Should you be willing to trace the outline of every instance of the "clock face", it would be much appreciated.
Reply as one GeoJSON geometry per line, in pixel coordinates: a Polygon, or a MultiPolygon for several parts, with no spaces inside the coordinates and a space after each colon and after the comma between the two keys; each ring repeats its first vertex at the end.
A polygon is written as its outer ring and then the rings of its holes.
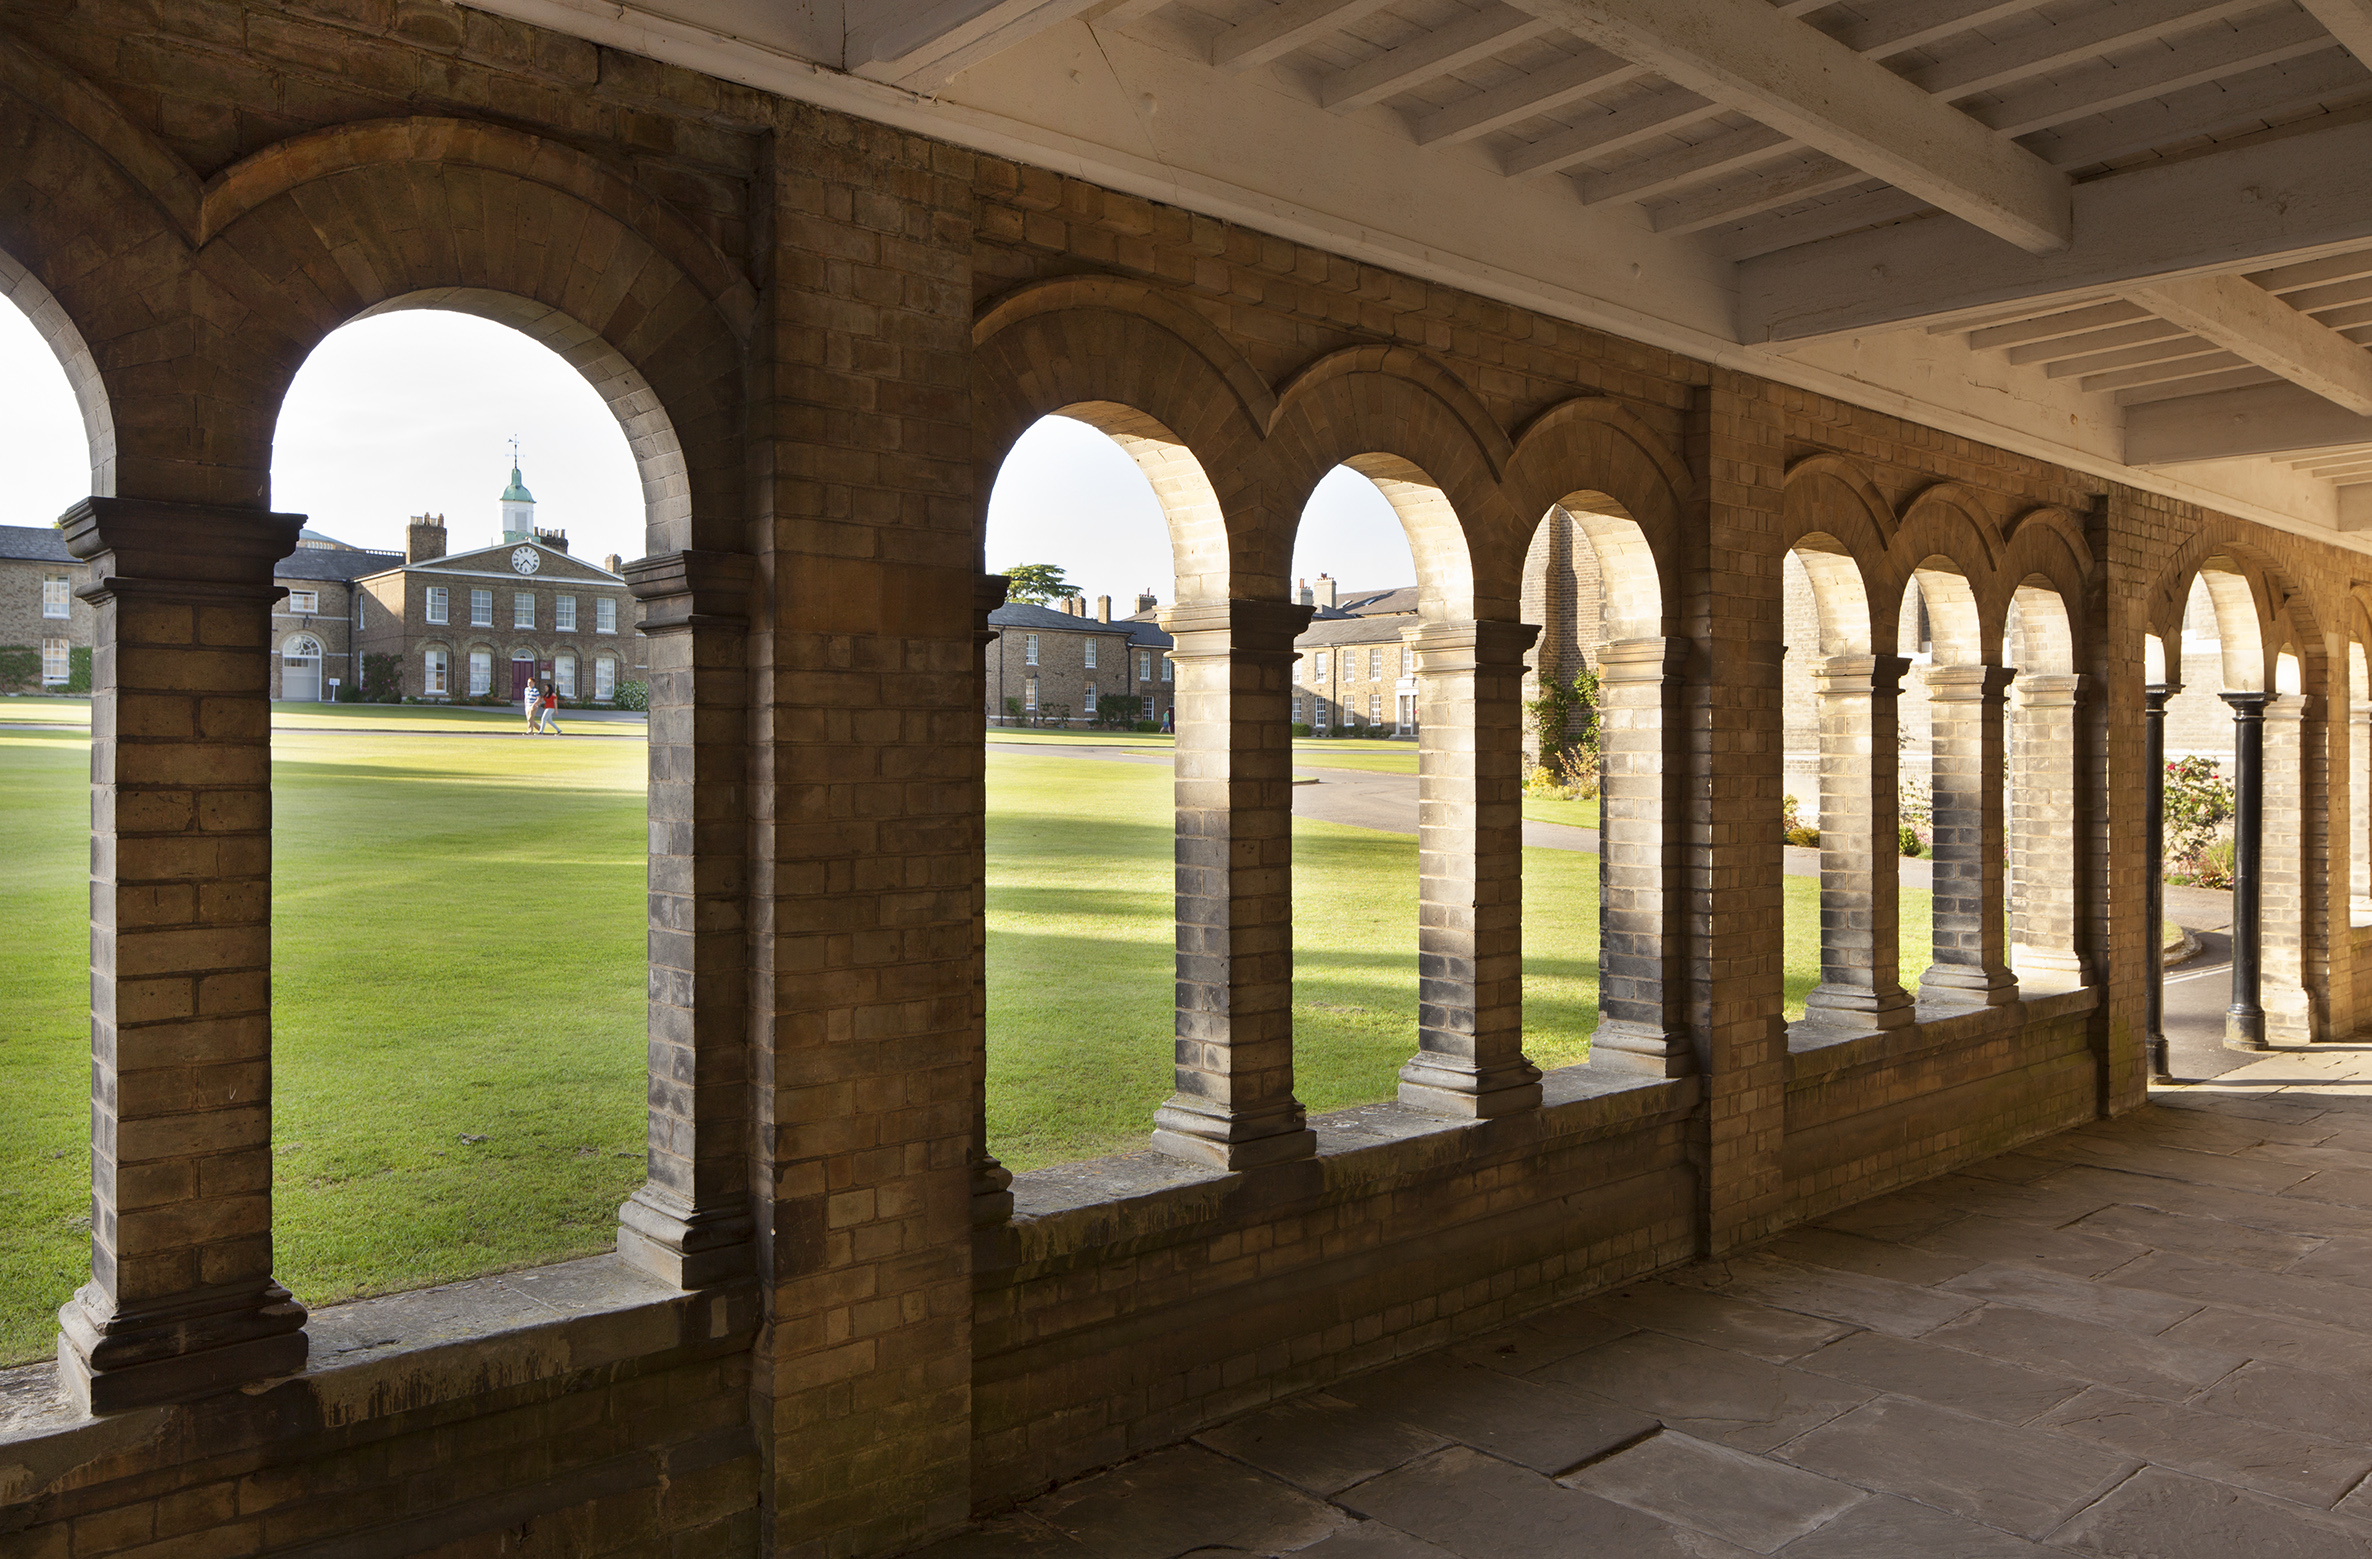
{"type": "Polygon", "coordinates": [[[515,571],[524,574],[534,574],[540,566],[540,557],[533,547],[522,545],[513,551],[510,561],[515,571]]]}

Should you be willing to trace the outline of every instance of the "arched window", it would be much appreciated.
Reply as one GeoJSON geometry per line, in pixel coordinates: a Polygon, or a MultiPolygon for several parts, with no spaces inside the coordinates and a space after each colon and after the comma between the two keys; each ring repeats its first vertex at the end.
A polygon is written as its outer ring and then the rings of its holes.
{"type": "Polygon", "coordinates": [[[283,640],[279,668],[279,698],[290,701],[320,701],[325,691],[322,679],[323,648],[320,640],[309,634],[297,634],[283,640]]]}

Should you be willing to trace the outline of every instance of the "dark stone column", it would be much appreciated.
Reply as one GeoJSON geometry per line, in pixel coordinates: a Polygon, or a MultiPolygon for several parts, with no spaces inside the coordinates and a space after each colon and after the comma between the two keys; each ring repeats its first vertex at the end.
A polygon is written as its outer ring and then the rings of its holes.
{"type": "Polygon", "coordinates": [[[1897,655],[1839,655],[1817,660],[1813,668],[1819,702],[1820,788],[1818,807],[1821,858],[1821,982],[1807,997],[1804,1024],[1825,1035],[1873,1033],[1908,1025],[1914,1018],[1912,999],[1899,983],[1899,820],[1896,733],[1900,677],[1909,662],[1897,655]]]}
{"type": "Polygon", "coordinates": [[[2232,929],[2232,997],[2227,1012],[2226,1045],[2243,1050],[2266,1050],[2260,993],[2260,919],[2264,713],[2269,694],[2260,692],[2225,692],[2220,696],[2233,708],[2235,724],[2235,844],[2232,929]]]}
{"type": "Polygon", "coordinates": [[[1519,710],[1524,654],[1540,631],[1532,625],[1498,622],[1428,623],[1403,633],[1416,659],[1422,701],[1420,762],[1419,1053],[1400,1070],[1399,1100],[1413,1107],[1459,1116],[1488,1117],[1538,1107],[1541,1073],[1522,1054],[1521,861],[1521,766],[1524,732],[1519,710]]]}
{"type": "Polygon", "coordinates": [[[92,1025],[93,1278],[60,1311],[59,1377],[72,1400],[95,1414],[202,1397],[303,1368],[305,1311],[272,1276],[270,1109],[270,672],[273,565],[293,550],[304,516],[208,506],[91,497],[61,521],[68,548],[94,565],[95,584],[81,594],[98,609],[93,664],[92,1025]]]}
{"type": "Polygon", "coordinates": [[[1290,668],[1294,641],[1314,609],[1285,602],[1233,600],[1178,604],[1161,614],[1177,668],[1176,804],[1177,929],[1176,1094],[1156,1113],[1153,1145],[1181,1157],[1236,1170],[1311,1155],[1316,1140],[1293,1093],[1292,1017],[1290,668]]]}
{"type": "MultiPolygon", "coordinates": [[[[985,954],[985,836],[976,845],[983,853],[974,875],[975,1022],[981,1036],[971,1087],[972,1139],[971,1206],[974,1227],[989,1227],[1008,1221],[1013,1211],[1012,1176],[991,1154],[987,1145],[985,1113],[986,1031],[985,954]]],[[[1005,603],[1009,582],[1007,575],[982,575],[976,587],[974,605],[980,693],[975,706],[985,707],[987,673],[985,656],[999,635],[989,624],[990,614],[1005,603]]],[[[973,780],[980,800],[976,813],[985,818],[984,746],[981,761],[984,769],[973,780]]]]}
{"type": "Polygon", "coordinates": [[[2005,693],[2015,673],[2006,668],[1983,665],[1939,665],[1926,669],[1932,715],[1934,863],[1933,870],[1933,963],[1922,978],[1921,995],[1943,1006],[2007,1005],[2018,1000],[2017,983],[2006,962],[2004,914],[2003,742],[2005,693]]]}
{"type": "Polygon", "coordinates": [[[628,585],[640,603],[649,656],[648,1181],[620,1208],[620,1256],[679,1288],[697,1288],[751,1276],[755,1269],[753,1216],[750,1203],[748,1066],[748,632],[755,559],[739,553],[683,551],[639,560],[626,566],[628,585]]]}
{"type": "Polygon", "coordinates": [[[2155,684],[2145,687],[2145,786],[2143,800],[2146,879],[2144,897],[2145,963],[2148,973],[2145,985],[2145,1029],[2152,1081],[2172,1083],[2168,1045],[2163,1029],[2164,848],[2165,715],[2171,688],[2155,684]]]}
{"type": "Polygon", "coordinates": [[[1684,1076],[1695,1070],[1696,1057],[1674,1005],[1680,994],[1686,940],[1672,912],[1678,897],[1678,860],[1673,841],[1674,781],[1680,768],[1667,752],[1686,644],[1680,639],[1657,637],[1611,641],[1600,649],[1601,813],[1601,875],[1599,987],[1600,1024],[1592,1037],[1592,1062],[1639,1067],[1663,1076],[1684,1076]]]}

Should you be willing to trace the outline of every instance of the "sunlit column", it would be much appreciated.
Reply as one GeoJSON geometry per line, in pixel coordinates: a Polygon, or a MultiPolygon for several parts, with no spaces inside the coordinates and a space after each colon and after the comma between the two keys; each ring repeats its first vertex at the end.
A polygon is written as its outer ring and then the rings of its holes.
{"type": "Polygon", "coordinates": [[[1821,982],[1807,997],[1805,1023],[1824,1031],[1867,1033],[1905,1026],[1913,1020],[1913,1001],[1899,983],[1899,835],[1897,716],[1900,679],[1909,661],[1898,655],[1839,655],[1815,661],[1821,767],[1819,795],[1821,982]]]}
{"type": "Polygon", "coordinates": [[[1541,1074],[1522,1054],[1521,699],[1525,653],[1540,630],[1533,625],[1501,622],[1426,623],[1402,634],[1415,656],[1422,706],[1419,788],[1419,1053],[1400,1070],[1400,1102],[1445,1114],[1485,1118],[1538,1106],[1541,1074]]]}
{"type": "Polygon", "coordinates": [[[1694,1057],[1674,1006],[1683,962],[1681,944],[1670,910],[1676,891],[1677,854],[1670,828],[1678,766],[1665,751],[1679,689],[1683,641],[1658,637],[1612,641],[1600,651],[1601,792],[1600,1023],[1592,1038],[1592,1060],[1642,1067],[1668,1077],[1693,1071],[1694,1057]]]}
{"type": "Polygon", "coordinates": [[[304,1310],[272,1276],[270,981],[271,778],[268,692],[273,565],[294,550],[302,515],[91,497],[60,522],[68,548],[93,564],[95,584],[82,595],[96,607],[92,725],[92,1279],[60,1311],[59,1377],[76,1404],[98,1413],[199,1397],[304,1367],[304,1310]]]}
{"type": "Polygon", "coordinates": [[[2018,1000],[2017,983],[2005,960],[2002,787],[2005,693],[2015,673],[2003,667],[1960,664],[1930,666],[1922,673],[1931,701],[1933,770],[1933,962],[1921,980],[1921,997],[1948,1006],[2002,1005],[2018,1000]]]}
{"type": "Polygon", "coordinates": [[[1293,1093],[1290,667],[1294,640],[1311,618],[1313,608],[1284,602],[1235,600],[1179,604],[1163,611],[1160,624],[1173,636],[1178,676],[1176,762],[1176,1094],[1155,1114],[1154,1146],[1181,1157],[1235,1169],[1309,1156],[1316,1140],[1293,1093]]]}
{"type": "Polygon", "coordinates": [[[2074,674],[2037,675],[2021,673],[2014,684],[2011,703],[2017,731],[2009,788],[2017,825],[2011,832],[2011,967],[2065,983],[2082,984],[2088,971],[2078,948],[2077,838],[2078,786],[2075,760],[2082,677],[2074,674]]]}

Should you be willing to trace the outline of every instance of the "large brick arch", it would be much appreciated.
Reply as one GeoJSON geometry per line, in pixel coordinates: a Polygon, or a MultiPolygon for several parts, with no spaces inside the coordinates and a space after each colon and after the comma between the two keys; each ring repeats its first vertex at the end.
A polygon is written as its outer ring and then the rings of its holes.
{"type": "Polygon", "coordinates": [[[2215,572],[2246,587],[2246,621],[2232,590],[2215,593],[2219,635],[2224,645],[2227,685],[2235,689],[2272,689],[2277,652],[2295,639],[2306,691],[2344,697],[2344,661],[2328,652],[2323,625],[2349,621],[2344,601],[2319,602],[2301,583],[2302,571],[2268,545],[2267,531],[2221,515],[2202,515],[2200,524],[2163,565],[2148,593],[2145,632],[2158,634],[2169,647],[2177,644],[2193,581],[2212,560],[2222,556],[2231,567],[2215,572]],[[2234,639],[2247,640],[2235,654],[2234,639]]]}
{"type": "Polygon", "coordinates": [[[319,341],[346,322],[399,307],[439,307],[471,312],[521,330],[575,364],[603,395],[628,435],[645,485],[648,550],[747,550],[742,432],[744,352],[755,302],[745,280],[692,230],[593,158],[532,135],[457,122],[411,118],[340,127],[276,146],[227,171],[208,189],[196,275],[224,332],[213,354],[229,366],[239,394],[222,397],[211,448],[233,501],[258,502],[267,494],[272,434],[288,383],[319,341]]]}
{"type": "Polygon", "coordinates": [[[89,448],[92,494],[182,495],[190,463],[187,417],[175,412],[188,399],[153,366],[185,327],[187,259],[202,195],[195,177],[110,99],[20,40],[0,39],[0,289],[26,313],[64,368],[81,412],[89,448]]]}
{"type": "Polygon", "coordinates": [[[1266,385],[1217,333],[1182,304],[1144,285],[1086,286],[1109,278],[1061,278],[992,302],[975,317],[973,370],[974,450],[980,531],[997,472],[1020,436],[1045,415],[1070,415],[1101,429],[1129,453],[1153,484],[1168,519],[1180,601],[1281,597],[1292,524],[1273,513],[1258,478],[1266,418],[1275,407],[1266,385]],[[1246,561],[1277,556],[1271,569],[1246,561]],[[1283,526],[1282,553],[1272,534],[1283,526]]]}
{"type": "Polygon", "coordinates": [[[1695,485],[1685,463],[1636,413],[1608,397],[1579,397],[1554,405],[1534,419],[1518,437],[1505,484],[1515,522],[1509,535],[1477,550],[1478,596],[1519,600],[1521,569],[1532,530],[1551,508],[1562,503],[1576,513],[1602,557],[1610,619],[1638,624],[1654,618],[1656,634],[1675,633],[1680,616],[1679,599],[1693,554],[1686,519],[1686,496],[1695,485]],[[1593,517],[1614,523],[1592,525],[1593,517]]]}
{"type": "MultiPolygon", "coordinates": [[[[1336,465],[1347,465],[1374,482],[1401,519],[1416,564],[1423,613],[1429,618],[1515,620],[1518,605],[1512,591],[1502,601],[1478,590],[1474,561],[1478,539],[1486,546],[1516,528],[1499,481],[1514,447],[1477,398],[1446,368],[1404,347],[1362,346],[1331,353],[1306,366],[1286,385],[1264,454],[1267,485],[1295,529],[1312,490],[1336,465]]],[[[1292,550],[1289,533],[1279,560],[1279,587],[1292,550]]]]}
{"type": "Polygon", "coordinates": [[[2014,585],[2003,581],[2001,530],[1984,493],[1956,482],[1941,482],[1921,490],[1904,504],[1888,556],[1889,576],[1881,595],[1898,605],[1906,584],[1931,559],[1940,558],[1952,564],[1966,584],[1974,623],[1960,624],[1953,602],[1929,601],[1930,618],[1942,640],[1950,623],[1958,654],[1988,664],[1998,653],[2014,585]]]}
{"type": "MultiPolygon", "coordinates": [[[[2089,664],[2088,609],[2093,578],[2092,556],[2078,516],[2058,505],[2039,505],[2016,516],[2007,527],[1998,568],[2004,588],[2009,591],[2012,608],[2033,611],[2039,589],[2057,597],[2057,612],[2047,616],[2049,670],[2072,671],[2089,664]]],[[[2038,631],[2038,624],[2030,618],[2029,632],[2038,631]]]]}
{"type": "Polygon", "coordinates": [[[1873,583],[1872,566],[1882,568],[1895,529],[1892,509],[1865,469],[1844,456],[1824,451],[1794,461],[1783,480],[1781,541],[1802,560],[1811,578],[1820,620],[1823,654],[1869,654],[1876,645],[1893,646],[1900,599],[1899,585],[1891,598],[1873,583]]]}

